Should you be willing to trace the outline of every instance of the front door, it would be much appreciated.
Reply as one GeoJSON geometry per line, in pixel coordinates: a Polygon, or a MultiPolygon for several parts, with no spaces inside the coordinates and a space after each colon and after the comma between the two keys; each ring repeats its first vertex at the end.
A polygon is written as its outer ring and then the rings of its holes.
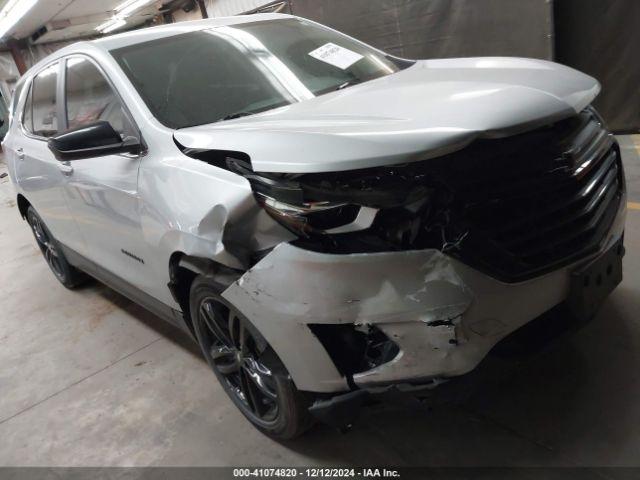
{"type": "MultiPolygon", "coordinates": [[[[118,154],[92,158],[75,160],[67,163],[70,171],[67,178],[66,193],[70,209],[84,237],[85,248],[80,253],[103,269],[138,288],[142,288],[149,273],[145,261],[147,249],[143,239],[140,221],[140,204],[137,181],[141,157],[136,155],[118,154]]],[[[66,59],[64,93],[68,128],[72,129],[100,121],[108,121],[121,136],[139,136],[129,115],[107,78],[92,60],[82,55],[66,59]]]]}

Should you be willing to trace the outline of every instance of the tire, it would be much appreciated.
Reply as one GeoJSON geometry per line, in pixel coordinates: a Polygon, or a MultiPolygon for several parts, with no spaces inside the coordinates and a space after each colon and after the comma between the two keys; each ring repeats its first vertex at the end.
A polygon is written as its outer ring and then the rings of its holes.
{"type": "Polygon", "coordinates": [[[236,309],[219,295],[225,288],[211,277],[199,276],[193,281],[190,292],[190,313],[196,335],[204,356],[225,391],[236,406],[253,425],[269,437],[279,440],[287,440],[299,436],[314,424],[308,409],[310,403],[295,386],[283,364],[271,347],[253,325],[236,309]]]}
{"type": "Polygon", "coordinates": [[[69,289],[75,288],[86,281],[87,277],[81,271],[70,265],[63,253],[62,249],[41,218],[32,206],[29,206],[27,212],[27,220],[38,245],[48,266],[62,285],[69,289]]]}

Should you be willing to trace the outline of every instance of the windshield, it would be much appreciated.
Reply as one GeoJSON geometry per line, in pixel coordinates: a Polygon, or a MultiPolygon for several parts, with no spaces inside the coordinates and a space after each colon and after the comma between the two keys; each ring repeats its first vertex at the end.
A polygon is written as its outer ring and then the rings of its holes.
{"type": "Polygon", "coordinates": [[[300,19],[284,19],[216,27],[151,41],[110,51],[113,56],[135,87],[156,118],[170,128],[182,128],[236,118],[301,101],[356,84],[394,73],[404,67],[385,55],[344,35],[300,19]]]}

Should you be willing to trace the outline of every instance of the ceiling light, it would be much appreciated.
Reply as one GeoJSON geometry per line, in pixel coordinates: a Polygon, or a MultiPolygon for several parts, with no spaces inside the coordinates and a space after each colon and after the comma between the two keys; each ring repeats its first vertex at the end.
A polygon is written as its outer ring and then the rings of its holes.
{"type": "Polygon", "coordinates": [[[136,11],[142,8],[155,0],[127,0],[115,7],[116,16],[122,18],[129,16],[136,11]]]}
{"type": "Polygon", "coordinates": [[[125,0],[125,1],[121,3],[114,8],[114,11],[119,12],[123,10],[125,8],[139,1],[140,0],[125,0]]]}
{"type": "Polygon", "coordinates": [[[95,28],[102,33],[108,33],[112,31],[122,27],[126,25],[126,21],[121,18],[115,17],[95,28]]]}
{"type": "Polygon", "coordinates": [[[107,33],[119,28],[120,28],[126,25],[126,21],[123,19],[117,19],[119,20],[113,22],[113,24],[102,30],[102,33],[107,33]]]}
{"type": "Polygon", "coordinates": [[[125,18],[156,0],[127,0],[115,7],[115,14],[110,19],[96,27],[95,30],[96,30],[104,34],[120,28],[126,24],[125,18]]]}
{"type": "Polygon", "coordinates": [[[0,39],[26,15],[39,0],[9,0],[0,11],[0,39]]]}
{"type": "Polygon", "coordinates": [[[113,17],[112,19],[111,17],[110,19],[103,23],[99,25],[95,28],[96,31],[100,31],[101,32],[106,28],[110,26],[114,21],[113,17]]]}
{"type": "Polygon", "coordinates": [[[112,25],[116,19],[114,18],[109,18],[107,21],[99,25],[95,28],[96,31],[100,31],[101,32],[105,29],[112,25]]]}

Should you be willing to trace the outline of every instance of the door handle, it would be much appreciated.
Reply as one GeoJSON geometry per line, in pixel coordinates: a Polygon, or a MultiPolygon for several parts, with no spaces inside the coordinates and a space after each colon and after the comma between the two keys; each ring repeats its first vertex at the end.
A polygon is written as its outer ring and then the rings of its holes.
{"type": "Polygon", "coordinates": [[[23,148],[20,147],[16,149],[16,153],[18,160],[24,160],[25,156],[24,153],[23,148]]]}
{"type": "Polygon", "coordinates": [[[69,162],[60,162],[59,164],[59,168],[62,173],[67,176],[72,174],[73,172],[73,168],[69,162]]]}

